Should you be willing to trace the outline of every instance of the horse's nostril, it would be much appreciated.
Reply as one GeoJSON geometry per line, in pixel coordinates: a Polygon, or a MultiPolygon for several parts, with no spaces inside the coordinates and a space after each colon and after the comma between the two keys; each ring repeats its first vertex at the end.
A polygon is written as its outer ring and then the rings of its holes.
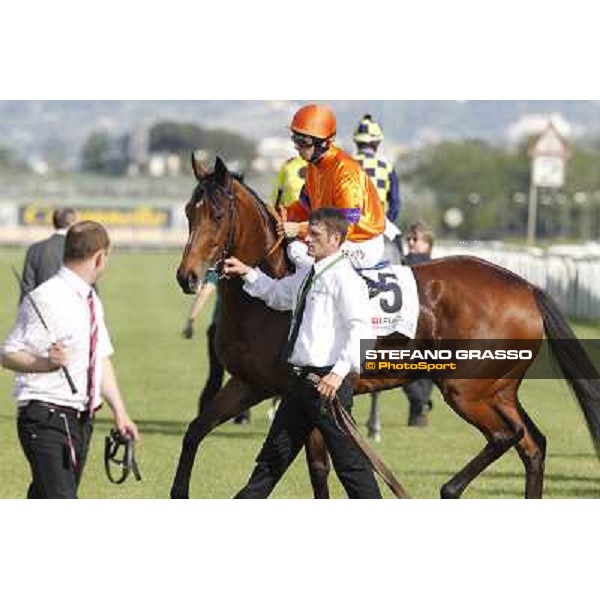
{"type": "Polygon", "coordinates": [[[176,276],[177,281],[183,292],[187,294],[192,294],[196,292],[198,284],[198,280],[197,276],[193,273],[184,274],[184,272],[178,269],[176,276]]]}
{"type": "Polygon", "coordinates": [[[188,289],[189,292],[194,293],[197,291],[198,284],[198,280],[197,276],[193,273],[191,273],[188,277],[187,281],[188,289]]]}

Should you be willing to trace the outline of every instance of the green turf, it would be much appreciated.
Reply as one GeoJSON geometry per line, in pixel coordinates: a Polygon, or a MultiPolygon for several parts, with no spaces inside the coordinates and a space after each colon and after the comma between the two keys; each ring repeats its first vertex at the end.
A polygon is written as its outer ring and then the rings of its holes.
{"type": "MultiPolygon", "coordinates": [[[[210,307],[198,321],[196,337],[191,342],[179,336],[190,302],[177,288],[174,276],[179,253],[116,251],[111,255],[109,270],[99,285],[116,351],[113,359],[130,412],[141,428],[143,439],[136,451],[144,479],[141,484],[129,479],[122,487],[110,484],[104,475],[102,461],[103,439],[110,426],[107,408],[101,411],[80,493],[83,498],[167,498],[185,428],[195,412],[197,395],[207,375],[205,330],[211,313],[210,307]]],[[[407,428],[407,402],[402,390],[386,392],[382,399],[383,440],[376,448],[414,498],[438,498],[439,487],[483,447],[483,437],[444,405],[436,389],[430,427],[423,429],[407,428]]],[[[521,398],[528,412],[548,438],[545,496],[557,498],[594,498],[599,496],[600,468],[582,417],[564,382],[550,381],[530,381],[523,384],[521,398]]],[[[249,426],[223,425],[210,435],[200,447],[192,479],[191,496],[198,498],[229,498],[244,484],[268,427],[266,413],[270,402],[265,402],[252,410],[252,422],[249,426]]],[[[14,421],[15,410],[11,396],[12,374],[0,370],[0,498],[23,498],[28,481],[28,468],[18,443],[14,421]]],[[[523,468],[513,450],[467,488],[466,498],[521,498],[524,484],[523,468]]],[[[3,249],[0,255],[0,288],[3,294],[0,309],[0,335],[4,340],[14,318],[18,291],[9,266],[21,267],[23,251],[3,249]]],[[[294,464],[275,491],[275,498],[311,498],[311,489],[302,455],[294,464]]],[[[358,397],[354,413],[359,423],[365,423],[368,407],[368,397],[358,397]]],[[[600,338],[600,328],[589,324],[576,324],[582,336],[600,338]]],[[[345,497],[333,474],[331,485],[332,497],[345,497]]]]}

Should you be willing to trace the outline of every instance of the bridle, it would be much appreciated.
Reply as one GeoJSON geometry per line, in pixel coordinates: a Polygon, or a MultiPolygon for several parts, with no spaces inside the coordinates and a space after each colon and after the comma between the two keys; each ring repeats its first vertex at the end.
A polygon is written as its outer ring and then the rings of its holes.
{"type": "Polygon", "coordinates": [[[223,268],[224,261],[229,257],[233,255],[235,228],[235,224],[234,222],[236,214],[235,207],[235,197],[230,186],[227,188],[222,190],[229,203],[229,229],[227,233],[227,237],[226,242],[221,251],[220,257],[215,263],[215,270],[219,279],[225,279],[229,278],[225,274],[223,268]]]}
{"type": "MultiPolygon", "coordinates": [[[[219,257],[215,262],[214,267],[219,279],[230,279],[223,271],[223,265],[225,260],[233,255],[235,242],[236,198],[234,194],[230,183],[227,187],[219,186],[215,185],[212,189],[206,185],[206,192],[210,200],[216,205],[217,198],[214,196],[218,190],[228,201],[228,224],[229,228],[227,233],[226,240],[219,257]]],[[[254,200],[258,211],[267,229],[270,227],[269,216],[273,218],[279,225],[280,219],[276,212],[263,203],[253,190],[245,186],[244,187],[251,194],[254,200]]],[[[278,235],[274,243],[257,262],[255,266],[261,266],[279,247],[285,238],[284,232],[278,235]]],[[[220,220],[220,215],[216,218],[220,220]]]]}

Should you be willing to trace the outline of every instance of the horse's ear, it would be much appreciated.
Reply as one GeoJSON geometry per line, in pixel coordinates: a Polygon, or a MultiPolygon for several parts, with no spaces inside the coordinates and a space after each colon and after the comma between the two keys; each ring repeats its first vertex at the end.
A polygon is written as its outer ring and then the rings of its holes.
{"type": "Polygon", "coordinates": [[[225,164],[221,158],[218,155],[216,158],[215,165],[214,174],[217,185],[223,187],[227,187],[230,181],[231,175],[225,164]]]}
{"type": "Polygon", "coordinates": [[[197,180],[200,181],[208,174],[208,169],[203,162],[196,159],[195,152],[192,151],[191,156],[191,162],[194,174],[197,180]]]}

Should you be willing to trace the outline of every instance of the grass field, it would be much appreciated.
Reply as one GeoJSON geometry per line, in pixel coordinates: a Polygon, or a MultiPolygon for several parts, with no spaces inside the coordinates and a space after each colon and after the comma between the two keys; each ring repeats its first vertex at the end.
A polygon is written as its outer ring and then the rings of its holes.
{"type": "MultiPolygon", "coordinates": [[[[109,271],[99,284],[116,353],[113,359],[130,412],[140,427],[143,439],[136,450],[144,482],[136,483],[133,478],[120,487],[110,484],[104,474],[102,460],[104,437],[111,425],[106,407],[100,413],[80,493],[81,498],[167,498],[185,429],[195,412],[197,395],[207,374],[205,331],[211,311],[207,309],[197,324],[197,335],[191,342],[179,336],[191,300],[180,293],[174,275],[180,253],[114,251],[110,259],[109,271]]],[[[382,402],[383,441],[376,448],[414,498],[438,498],[439,487],[482,448],[484,438],[445,406],[436,389],[430,427],[422,429],[407,428],[407,402],[401,390],[385,392],[382,402]]],[[[552,498],[596,498],[600,496],[600,469],[581,413],[565,382],[542,380],[524,382],[521,397],[526,408],[548,439],[545,496],[552,498]]],[[[212,433],[201,445],[192,478],[191,496],[197,498],[230,498],[245,482],[268,427],[267,415],[268,401],[253,409],[250,426],[226,424],[212,433]]],[[[17,441],[14,404],[11,396],[12,374],[4,369],[0,373],[0,498],[23,498],[29,480],[28,467],[17,441]]],[[[524,482],[523,467],[512,450],[473,483],[464,496],[468,498],[522,498],[524,482]]],[[[0,336],[4,340],[16,314],[17,288],[9,266],[21,267],[24,251],[3,249],[0,258],[0,288],[3,294],[0,309],[0,336]]],[[[275,498],[310,498],[312,494],[302,454],[275,491],[275,498]]],[[[368,397],[358,397],[354,413],[359,423],[365,423],[368,407],[368,397]]],[[[590,324],[575,324],[581,337],[600,338],[600,327],[590,324]]],[[[342,488],[332,474],[331,487],[333,498],[345,497],[342,488]]]]}

